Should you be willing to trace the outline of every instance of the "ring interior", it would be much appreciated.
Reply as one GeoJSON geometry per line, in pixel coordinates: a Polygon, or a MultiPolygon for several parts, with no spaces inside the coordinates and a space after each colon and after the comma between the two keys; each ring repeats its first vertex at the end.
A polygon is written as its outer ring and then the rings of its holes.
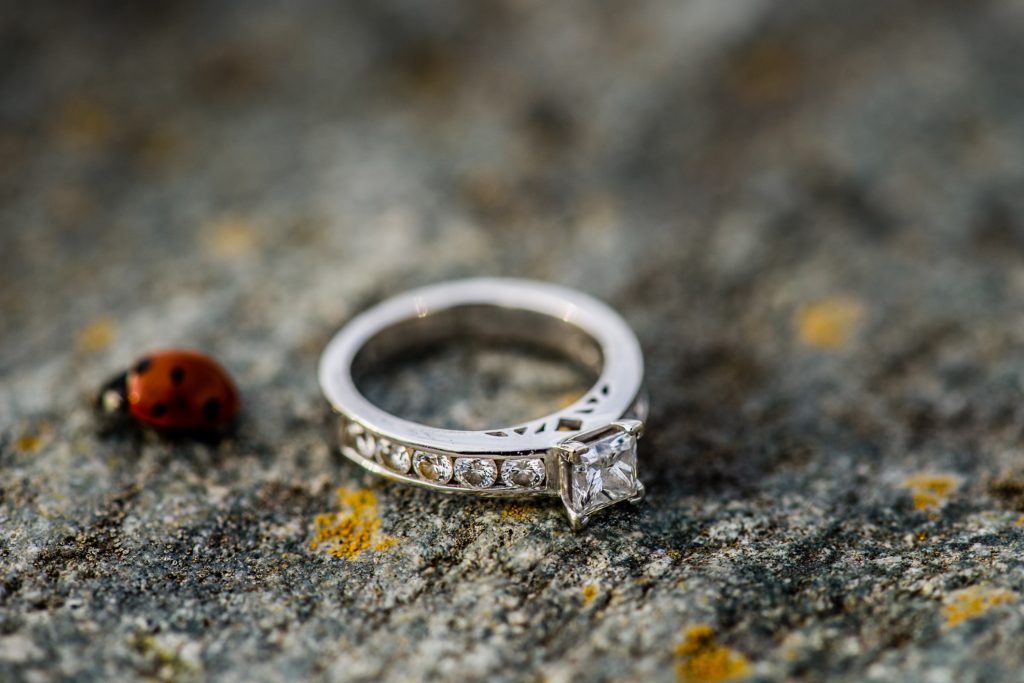
{"type": "Polygon", "coordinates": [[[352,377],[357,382],[381,364],[428,349],[434,345],[452,339],[471,339],[494,344],[518,344],[553,352],[582,367],[596,378],[601,373],[604,357],[598,341],[581,328],[558,318],[531,311],[484,304],[466,304],[435,311],[425,316],[409,318],[381,330],[367,340],[353,358],[352,377]]]}

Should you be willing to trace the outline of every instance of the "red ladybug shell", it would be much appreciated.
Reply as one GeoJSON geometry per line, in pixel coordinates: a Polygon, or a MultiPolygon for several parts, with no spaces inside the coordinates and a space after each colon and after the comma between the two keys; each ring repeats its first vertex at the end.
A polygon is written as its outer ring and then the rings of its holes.
{"type": "Polygon", "coordinates": [[[218,428],[236,416],[239,408],[238,392],[228,373],[210,357],[194,351],[184,350],[165,350],[152,353],[139,360],[127,373],[125,386],[128,411],[139,421],[161,428],[187,430],[218,428]]]}

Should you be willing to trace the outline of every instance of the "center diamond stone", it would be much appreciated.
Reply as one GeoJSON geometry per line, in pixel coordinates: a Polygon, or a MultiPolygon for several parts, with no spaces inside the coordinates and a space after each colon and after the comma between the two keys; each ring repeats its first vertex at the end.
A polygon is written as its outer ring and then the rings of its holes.
{"type": "Polygon", "coordinates": [[[617,431],[584,444],[588,448],[577,456],[576,462],[566,462],[563,474],[568,476],[568,486],[563,491],[563,499],[568,509],[584,520],[591,514],[612,504],[637,497],[642,491],[636,476],[636,454],[637,438],[633,434],[617,431]]]}

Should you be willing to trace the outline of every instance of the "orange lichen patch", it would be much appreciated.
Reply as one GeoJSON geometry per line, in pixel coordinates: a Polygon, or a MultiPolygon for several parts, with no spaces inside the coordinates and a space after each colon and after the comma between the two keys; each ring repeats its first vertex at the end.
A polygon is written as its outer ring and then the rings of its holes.
{"type": "Polygon", "coordinates": [[[506,505],[501,514],[503,518],[510,519],[517,521],[524,521],[533,516],[536,510],[535,506],[526,505],[518,503],[514,503],[506,505]]]}
{"type": "Polygon", "coordinates": [[[589,605],[596,598],[599,593],[599,590],[597,586],[593,584],[586,584],[582,590],[582,594],[584,605],[589,605]]]}
{"type": "Polygon", "coordinates": [[[111,118],[108,110],[97,102],[86,99],[73,99],[64,105],[59,112],[55,126],[55,134],[62,145],[74,149],[83,149],[100,146],[108,140],[113,129],[111,118]]]}
{"type": "Polygon", "coordinates": [[[699,624],[688,627],[683,634],[683,640],[673,650],[678,660],[675,667],[678,681],[685,683],[714,683],[739,679],[750,673],[750,663],[744,655],[722,645],[717,642],[714,629],[710,625],[699,624]]]}
{"type": "Polygon", "coordinates": [[[979,586],[972,586],[952,593],[946,602],[945,609],[945,626],[950,629],[965,621],[979,616],[998,605],[1016,602],[1020,598],[1016,592],[1004,589],[979,586]]]}
{"type": "Polygon", "coordinates": [[[230,259],[244,256],[252,251],[256,245],[256,234],[252,226],[247,222],[238,217],[229,216],[217,219],[204,226],[203,234],[207,249],[213,256],[223,259],[230,259]]]}
{"type": "Polygon", "coordinates": [[[837,296],[824,299],[799,310],[796,315],[795,324],[798,338],[803,344],[826,350],[835,350],[844,348],[859,328],[865,313],[865,308],[862,302],[854,298],[845,296],[837,296]]]}
{"type": "Polygon", "coordinates": [[[910,490],[913,498],[914,507],[919,510],[934,510],[942,506],[951,494],[958,489],[960,481],[958,477],[952,475],[936,474],[918,474],[907,478],[902,485],[910,490]]]}
{"type": "Polygon", "coordinates": [[[100,316],[80,330],[77,337],[77,345],[80,351],[87,353],[95,353],[104,349],[111,344],[117,334],[117,324],[110,316],[100,316]]]}
{"type": "Polygon", "coordinates": [[[349,559],[355,559],[365,551],[370,549],[384,551],[398,543],[396,538],[381,535],[376,496],[370,490],[355,490],[342,487],[337,490],[337,497],[340,511],[318,515],[315,519],[315,532],[310,544],[312,550],[325,552],[331,556],[349,559]]]}

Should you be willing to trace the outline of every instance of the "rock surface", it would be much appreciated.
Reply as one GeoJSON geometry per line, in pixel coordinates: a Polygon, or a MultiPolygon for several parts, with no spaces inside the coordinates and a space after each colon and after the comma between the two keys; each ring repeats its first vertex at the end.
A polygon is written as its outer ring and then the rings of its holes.
{"type": "MultiPolygon", "coordinates": [[[[662,681],[797,680],[1015,681],[1024,669],[1024,90],[1021,79],[1024,11],[1012,0],[970,2],[695,0],[627,3],[391,0],[369,3],[22,3],[3,12],[0,85],[0,680],[662,681]],[[562,282],[603,297],[626,314],[646,349],[653,415],[640,451],[647,503],[606,512],[584,533],[573,535],[557,505],[510,505],[432,495],[369,478],[332,451],[313,371],[323,343],[353,312],[407,287],[470,274],[508,274],[562,282]],[[89,395],[140,351],[174,344],[206,349],[233,370],[247,402],[237,434],[215,446],[96,428],[89,395]]],[[[380,401],[443,422],[468,423],[533,411],[577,389],[577,379],[544,360],[469,350],[443,354],[374,388],[380,401]]]]}

